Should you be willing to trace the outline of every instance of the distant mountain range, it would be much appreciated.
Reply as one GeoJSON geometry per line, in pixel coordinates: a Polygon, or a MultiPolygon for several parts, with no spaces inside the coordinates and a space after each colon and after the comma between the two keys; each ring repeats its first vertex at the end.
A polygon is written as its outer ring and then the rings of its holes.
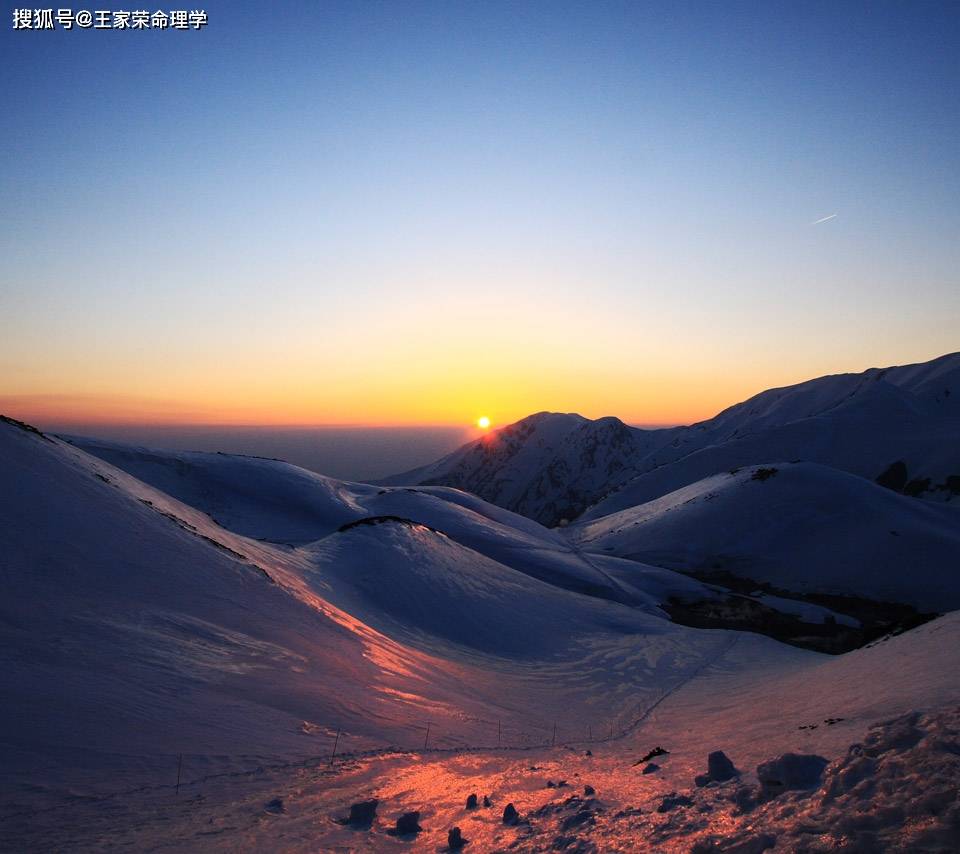
{"type": "Polygon", "coordinates": [[[780,460],[815,462],[866,478],[914,497],[944,501],[960,497],[960,352],[918,364],[821,377],[792,386],[764,391],[708,420],[686,427],[651,430],[631,427],[611,416],[592,421],[579,415],[541,412],[473,441],[432,464],[388,478],[385,485],[444,485],[466,490],[498,505],[553,527],[579,518],[594,519],[650,501],[707,477],[738,467],[780,460]]]}

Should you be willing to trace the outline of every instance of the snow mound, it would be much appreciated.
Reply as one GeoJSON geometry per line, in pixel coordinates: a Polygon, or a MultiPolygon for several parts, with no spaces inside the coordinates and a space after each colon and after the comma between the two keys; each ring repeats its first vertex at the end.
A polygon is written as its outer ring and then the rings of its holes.
{"type": "Polygon", "coordinates": [[[960,607],[960,515],[959,508],[906,498],[855,476],[812,463],[770,463],[715,475],[648,503],[568,528],[566,532],[580,548],[686,571],[727,573],[794,592],[851,595],[882,601],[908,604],[923,610],[940,612],[960,607]]]}
{"type": "Polygon", "coordinates": [[[222,527],[245,536],[277,542],[306,542],[328,534],[343,524],[368,513],[357,503],[359,499],[376,493],[376,488],[358,484],[346,484],[281,461],[247,456],[218,453],[163,451],[80,437],[64,437],[72,444],[124,471],[141,481],[208,515],[222,527]]]}
{"type": "MultiPolygon", "coordinates": [[[[759,850],[754,842],[759,834],[779,850],[812,852],[929,851],[960,851],[960,710],[953,709],[925,715],[915,712],[873,726],[863,742],[852,745],[845,756],[827,766],[821,785],[812,793],[792,793],[778,797],[750,817],[749,828],[700,841],[692,850],[699,853],[759,850]]],[[[782,763],[784,759],[763,765],[762,770],[782,763]]]]}
{"type": "Polygon", "coordinates": [[[416,646],[426,634],[434,651],[436,640],[512,659],[528,659],[564,648],[571,637],[603,628],[640,629],[636,619],[621,618],[601,605],[592,609],[590,599],[576,596],[507,567],[466,547],[439,531],[399,517],[381,517],[349,525],[346,529],[303,549],[314,570],[306,575],[318,593],[342,609],[395,638],[416,646]]]}
{"type": "Polygon", "coordinates": [[[564,537],[531,520],[488,503],[472,495],[448,487],[396,488],[337,481],[279,461],[234,455],[155,450],[73,437],[71,443],[209,516],[219,526],[241,535],[275,543],[303,545],[323,539],[360,520],[389,516],[403,518],[442,533],[489,558],[538,579],[572,591],[632,604],[648,601],[633,585],[623,585],[576,552],[564,537]]]}

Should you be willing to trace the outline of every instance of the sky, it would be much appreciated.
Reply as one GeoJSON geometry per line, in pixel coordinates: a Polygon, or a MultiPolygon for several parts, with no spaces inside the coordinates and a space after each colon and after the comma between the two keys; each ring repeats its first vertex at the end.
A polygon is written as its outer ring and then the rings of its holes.
{"type": "Polygon", "coordinates": [[[539,410],[573,411],[646,425],[691,423],[764,389],[830,373],[922,361],[960,348],[960,7],[955,3],[317,2],[253,3],[206,3],[209,24],[199,32],[41,31],[0,30],[0,411],[41,424],[468,425],[484,414],[500,425],[539,410]]]}

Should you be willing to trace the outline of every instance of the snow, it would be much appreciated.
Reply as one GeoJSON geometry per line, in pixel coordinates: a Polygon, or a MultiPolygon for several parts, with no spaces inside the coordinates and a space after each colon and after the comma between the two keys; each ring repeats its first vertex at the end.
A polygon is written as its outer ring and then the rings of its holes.
{"type": "MultiPolygon", "coordinates": [[[[956,849],[960,610],[842,656],[822,656],[753,633],[686,628],[668,621],[663,604],[727,594],[676,571],[716,563],[790,590],[847,592],[942,610],[959,606],[957,506],[905,498],[840,468],[759,455],[737,474],[713,471],[643,505],[555,530],[450,486],[383,486],[340,482],[277,461],[226,455],[163,452],[83,439],[46,438],[0,422],[0,763],[0,849],[443,851],[451,828],[460,826],[471,850],[735,851],[784,850],[956,849]],[[342,825],[352,803],[378,798],[378,814],[368,828],[342,825]],[[695,782],[721,750],[737,773],[730,779],[695,782]],[[416,811],[422,831],[412,839],[388,834],[399,817],[416,811]],[[508,802],[521,814],[512,826],[500,819],[508,802]],[[788,772],[790,787],[775,791],[769,780],[788,772]],[[465,810],[471,792],[493,804],[465,810]],[[658,746],[655,771],[642,759],[658,746]]],[[[814,382],[797,394],[782,390],[718,420],[709,442],[766,448],[772,431],[796,428],[812,448],[853,460],[847,428],[876,409],[915,443],[918,459],[947,461],[956,356],[927,365],[814,382]],[[761,440],[744,436],[753,417],[761,440]]],[[[686,465],[683,446],[652,444],[693,431],[635,431],[616,422],[540,415],[482,470],[497,499],[532,515],[557,513],[629,474],[634,456],[676,455],[672,478],[686,465]],[[569,486],[592,472],[580,493],[569,486]]],[[[751,598],[818,623],[832,614],[826,608],[758,591],[751,598]]],[[[879,459],[878,443],[864,432],[865,458],[879,459]]]]}
{"type": "Polygon", "coordinates": [[[222,777],[206,777],[192,768],[178,796],[172,780],[122,797],[90,802],[75,798],[61,804],[54,813],[15,817],[4,823],[12,838],[29,839],[39,848],[61,848],[68,837],[75,846],[94,847],[108,837],[115,846],[146,851],[166,847],[240,851],[390,850],[396,844],[419,850],[442,850],[450,827],[459,826],[476,850],[550,851],[559,837],[572,837],[572,845],[597,846],[599,850],[687,852],[695,846],[746,844],[762,835],[781,845],[783,850],[833,850],[845,841],[867,842],[871,832],[892,850],[950,850],[956,838],[957,712],[951,711],[960,701],[952,650],[960,639],[960,620],[953,614],[902,636],[838,659],[793,650],[791,661],[779,658],[780,644],[747,635],[658,704],[629,734],[610,743],[595,742],[588,757],[581,746],[448,754],[426,751],[350,757],[301,765],[275,765],[222,777]],[[790,752],[831,760],[816,790],[793,790],[764,800],[755,768],[790,752]],[[698,788],[694,781],[714,750],[724,750],[742,775],[730,781],[698,788]],[[337,823],[353,802],[378,797],[378,815],[369,828],[349,828],[337,823]],[[394,840],[387,832],[400,814],[418,810],[423,831],[414,842],[394,840]],[[667,748],[655,773],[643,775],[633,763],[654,744],[667,748]],[[470,792],[490,796],[493,806],[469,811],[463,807],[470,792]],[[514,803],[522,817],[514,827],[499,820],[506,803],[514,803]],[[906,720],[871,731],[872,724],[906,715],[906,720]],[[866,769],[857,761],[869,749],[876,763],[866,769]],[[660,813],[657,809],[670,796],[677,806],[660,813]],[[547,788],[546,781],[566,780],[566,788],[547,788]],[[282,814],[267,808],[278,798],[284,803],[282,814]],[[797,728],[811,721],[820,723],[816,730],[797,728]]]}
{"type": "Polygon", "coordinates": [[[609,417],[591,421],[578,415],[541,412],[484,436],[431,465],[386,479],[384,483],[398,485],[449,485],[469,491],[491,502],[552,526],[573,518],[633,475],[632,460],[643,457],[670,440],[674,430],[644,430],[627,426],[617,418],[609,417]]]}
{"type": "MultiPolygon", "coordinates": [[[[815,852],[850,851],[950,851],[960,849],[960,803],[957,784],[960,774],[960,709],[928,715],[913,712],[873,726],[862,743],[852,744],[845,755],[828,765],[820,783],[817,758],[786,755],[757,768],[759,777],[787,778],[786,769],[795,777],[793,788],[805,789],[812,778],[819,783],[812,792],[800,791],[768,800],[724,835],[709,835],[692,848],[695,854],[723,851],[763,850],[769,848],[815,852]],[[801,769],[807,779],[796,777],[801,769]]],[[[767,786],[761,788],[761,798],[769,798],[775,793],[767,786]]],[[[719,801],[728,793],[716,793],[719,801]]]]}
{"type": "Polygon", "coordinates": [[[336,481],[279,461],[233,455],[152,450],[70,436],[70,442],[208,515],[214,522],[232,532],[274,543],[305,545],[333,534],[345,525],[370,517],[395,516],[438,530],[467,547],[519,571],[565,588],[598,595],[617,601],[637,601],[637,596],[623,588],[575,551],[563,536],[533,521],[490,504],[461,491],[444,487],[392,488],[336,481]]]}
{"type": "Polygon", "coordinates": [[[794,592],[854,595],[889,602],[907,603],[927,611],[940,612],[960,607],[960,508],[905,497],[849,474],[817,464],[772,462],[715,475],[642,505],[566,528],[566,534],[583,549],[681,570],[722,571],[794,592]],[[764,470],[776,473],[761,480],[764,470]]]}
{"type": "Polygon", "coordinates": [[[807,460],[874,481],[892,462],[904,461],[911,481],[930,481],[919,493],[926,499],[947,502],[956,499],[947,479],[960,474],[960,352],[920,364],[818,378],[789,387],[767,390],[704,421],[687,427],[649,430],[630,427],[611,417],[591,421],[576,414],[539,413],[468,444],[435,463],[383,481],[395,485],[438,484],[463,488],[493,503],[553,526],[577,518],[594,519],[650,501],[720,472],[766,460],[807,460]]]}
{"type": "Polygon", "coordinates": [[[832,620],[837,623],[854,627],[858,627],[862,624],[857,619],[830,609],[805,601],[780,597],[762,593],[757,595],[748,597],[766,606],[785,613],[795,615],[804,622],[822,624],[832,620]]]}
{"type": "MultiPolygon", "coordinates": [[[[390,521],[335,531],[301,548],[256,541],[221,528],[208,517],[77,448],[2,425],[0,432],[5,487],[0,496],[0,551],[4,556],[0,605],[0,657],[7,680],[1,717],[6,775],[0,799],[7,810],[59,802],[72,791],[88,795],[143,785],[169,770],[175,756],[185,754],[194,772],[217,773],[323,753],[338,729],[346,752],[419,744],[429,721],[434,746],[495,743],[496,721],[512,745],[548,739],[553,720],[564,719],[561,732],[589,726],[618,732],[629,726],[636,706],[651,703],[668,687],[685,679],[726,646],[724,636],[677,627],[655,614],[592,596],[579,596],[498,562],[421,523],[390,521]]],[[[534,559],[523,554],[531,536],[520,528],[506,546],[498,523],[460,504],[402,491],[383,499],[433,508],[431,521],[474,525],[473,539],[505,552],[515,547],[523,563],[558,556],[554,577],[562,581],[577,557],[568,547],[537,540],[534,559]]],[[[287,522],[271,511],[261,530],[287,522]]]]}

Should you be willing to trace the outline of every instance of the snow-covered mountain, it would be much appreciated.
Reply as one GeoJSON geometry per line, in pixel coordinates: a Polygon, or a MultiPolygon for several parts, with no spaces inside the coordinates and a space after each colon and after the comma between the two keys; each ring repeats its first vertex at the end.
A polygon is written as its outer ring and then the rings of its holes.
{"type": "Polygon", "coordinates": [[[500,720],[512,739],[529,738],[573,702],[588,716],[591,696],[607,696],[602,719],[614,727],[645,696],[654,697],[668,679],[699,667],[723,640],[668,622],[659,601],[689,589],[690,581],[663,571],[646,594],[642,574],[624,586],[579,554],[554,531],[453,490],[415,491],[339,483],[278,462],[213,454],[180,455],[97,446],[166,487],[201,504],[199,509],[70,444],[0,421],[0,672],[5,673],[0,745],[7,774],[0,802],[35,801],[82,783],[92,791],[122,788],[169,767],[171,755],[188,754],[193,768],[212,772],[328,750],[328,736],[339,730],[349,751],[416,743],[430,720],[435,744],[490,743],[490,721],[500,720]],[[646,636],[651,645],[644,657],[625,656],[624,647],[646,636]],[[623,658],[617,673],[591,664],[592,660],[623,658]],[[235,531],[214,522],[205,510],[215,506],[235,531]],[[240,529],[277,541],[289,535],[301,545],[254,540],[240,529]],[[536,662],[550,663],[544,679],[535,675],[536,662]]]}
{"type": "Polygon", "coordinates": [[[551,526],[574,518],[613,489],[627,482],[636,474],[635,463],[670,441],[676,433],[675,429],[647,430],[631,427],[612,416],[591,421],[580,415],[540,412],[475,440],[433,464],[385,479],[384,484],[407,485],[445,485],[468,491],[488,501],[551,526]]]}
{"type": "Polygon", "coordinates": [[[723,412],[711,420],[687,428],[670,443],[639,463],[637,476],[588,510],[584,518],[595,518],[649,501],[686,485],[734,467],[759,464],[771,460],[803,460],[827,465],[872,480],[882,478],[893,468],[901,468],[901,479],[890,484],[909,495],[937,501],[950,501],[960,495],[960,352],[917,365],[824,377],[781,389],[768,390],[723,412]]]}
{"type": "MultiPolygon", "coordinates": [[[[828,806],[825,787],[893,845],[921,851],[926,838],[952,843],[957,831],[946,807],[916,829],[848,781],[873,775],[883,791],[893,778],[911,805],[933,804],[955,765],[952,707],[960,702],[955,656],[960,627],[955,613],[844,656],[824,656],[748,632],[690,628],[668,620],[669,603],[724,597],[724,592],[667,568],[638,563],[639,530],[677,520],[696,549],[726,548],[723,527],[754,511],[786,541],[821,524],[844,559],[895,523],[908,546],[948,557],[953,542],[941,523],[956,508],[919,502],[821,466],[777,464],[773,476],[744,471],[625,515],[555,530],[447,486],[411,488],[342,483],[272,460],[214,454],[167,453],[74,438],[73,444],[0,420],[0,753],[0,849],[11,850],[90,848],[213,850],[381,850],[404,839],[386,835],[398,815],[417,810],[423,829],[414,847],[442,851],[452,826],[462,826],[476,850],[529,850],[601,848],[687,850],[721,832],[756,850],[757,832],[790,845],[828,806]],[[790,751],[824,756],[807,792],[769,792],[755,767],[790,751]],[[709,752],[727,750],[739,774],[730,784],[697,788],[709,752]],[[359,827],[339,823],[351,804],[378,798],[379,816],[359,827]],[[877,770],[851,769],[846,746],[865,737],[877,770]],[[789,515],[798,495],[816,503],[828,491],[840,503],[789,515]],[[463,809],[470,792],[488,795],[492,808],[463,809]],[[658,744],[664,748],[648,774],[635,767],[658,744]],[[903,762],[923,762],[921,778],[903,780],[903,762]],[[840,514],[845,505],[877,518],[861,523],[840,514]],[[523,815],[516,826],[500,819],[508,802],[523,815]],[[918,712],[867,734],[869,724],[918,712]],[[840,546],[845,525],[853,544],[840,546]]],[[[943,603],[957,599],[955,575],[915,561],[909,548],[899,556],[916,583],[939,585],[943,603]]],[[[825,609],[770,597],[768,608],[807,609],[810,622],[823,621],[825,609]]],[[[763,543],[744,529],[745,556],[762,558],[763,543]]],[[[838,562],[857,587],[877,579],[838,562]]],[[[905,572],[893,558],[879,569],[905,572]]]]}
{"type": "Polygon", "coordinates": [[[576,415],[539,413],[468,444],[431,465],[390,478],[386,483],[451,485],[474,493],[491,502],[551,526],[580,517],[594,519],[647,502],[722,471],[772,460],[803,460],[820,463],[872,480],[881,478],[890,486],[915,497],[949,502],[960,494],[960,352],[920,364],[823,377],[784,388],[768,390],[691,427],[651,430],[629,427],[613,417],[591,421],[576,415]]]}
{"type": "Polygon", "coordinates": [[[362,520],[386,517],[404,519],[441,532],[467,547],[523,573],[564,588],[614,600],[633,601],[635,595],[613,581],[584,558],[559,533],[461,491],[444,487],[394,488],[338,481],[277,460],[226,454],[159,451],[76,437],[68,441],[209,516],[216,524],[232,532],[258,540],[291,546],[305,545],[340,532],[343,527],[362,520]]]}
{"type": "Polygon", "coordinates": [[[750,466],[709,477],[642,505],[571,526],[567,531],[575,543],[586,549],[698,574],[702,577],[731,575],[794,592],[856,596],[883,602],[906,603],[928,612],[960,609],[960,507],[914,500],[854,475],[813,463],[773,463],[761,466],[750,466]]]}

